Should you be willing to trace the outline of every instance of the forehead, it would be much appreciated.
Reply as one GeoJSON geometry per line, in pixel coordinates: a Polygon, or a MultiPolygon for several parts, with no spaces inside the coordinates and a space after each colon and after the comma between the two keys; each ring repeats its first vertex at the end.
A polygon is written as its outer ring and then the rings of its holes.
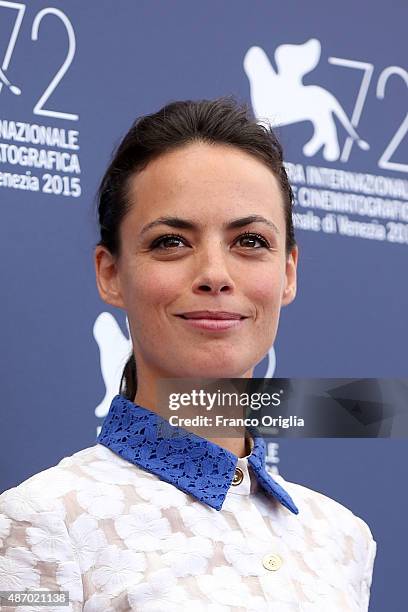
{"type": "Polygon", "coordinates": [[[253,155],[236,147],[220,144],[200,143],[188,144],[163,154],[149,163],[145,168],[130,179],[128,193],[129,202],[132,206],[129,214],[136,217],[141,224],[163,214],[189,212],[189,216],[216,222],[220,217],[237,213],[262,214],[268,213],[274,221],[284,223],[283,200],[279,184],[273,172],[260,160],[253,155]]]}

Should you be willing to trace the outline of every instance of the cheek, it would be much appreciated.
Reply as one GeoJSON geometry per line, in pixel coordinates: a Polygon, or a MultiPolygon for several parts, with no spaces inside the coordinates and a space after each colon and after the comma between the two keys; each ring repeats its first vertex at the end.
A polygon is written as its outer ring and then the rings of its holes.
{"type": "Polygon", "coordinates": [[[283,281],[282,271],[274,269],[269,269],[262,275],[255,278],[249,278],[247,286],[247,295],[253,302],[255,306],[264,311],[276,310],[276,308],[280,306],[282,293],[283,281]]]}
{"type": "Polygon", "coordinates": [[[125,303],[129,310],[136,311],[141,318],[148,318],[153,315],[158,307],[171,303],[177,294],[179,284],[177,281],[177,275],[169,273],[165,267],[155,266],[153,270],[151,266],[135,266],[126,276],[124,284],[125,303]]]}

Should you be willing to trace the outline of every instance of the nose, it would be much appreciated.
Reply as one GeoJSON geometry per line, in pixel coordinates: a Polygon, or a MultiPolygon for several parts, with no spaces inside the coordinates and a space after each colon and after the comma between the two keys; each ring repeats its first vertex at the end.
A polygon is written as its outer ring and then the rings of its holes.
{"type": "Polygon", "coordinates": [[[193,293],[200,293],[205,292],[208,293],[217,294],[220,292],[230,293],[234,291],[235,285],[228,268],[227,262],[228,252],[220,244],[216,245],[213,243],[206,246],[208,247],[203,247],[197,255],[197,271],[196,276],[193,282],[193,293]]]}

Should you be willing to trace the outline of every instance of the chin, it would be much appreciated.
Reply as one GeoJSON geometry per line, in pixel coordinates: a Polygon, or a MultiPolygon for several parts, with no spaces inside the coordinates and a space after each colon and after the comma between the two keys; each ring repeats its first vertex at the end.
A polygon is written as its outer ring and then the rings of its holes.
{"type": "Polygon", "coordinates": [[[205,364],[201,364],[197,367],[191,367],[186,368],[184,376],[186,378],[241,378],[250,370],[254,368],[254,365],[242,364],[232,364],[230,358],[228,363],[220,363],[215,360],[207,366],[205,364]]]}

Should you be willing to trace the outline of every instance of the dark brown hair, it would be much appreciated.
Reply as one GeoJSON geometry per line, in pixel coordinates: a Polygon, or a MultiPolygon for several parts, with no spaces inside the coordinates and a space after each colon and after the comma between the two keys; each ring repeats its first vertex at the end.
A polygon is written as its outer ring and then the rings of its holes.
{"type": "MultiPolygon", "coordinates": [[[[129,178],[142,169],[153,159],[170,150],[195,141],[224,144],[238,148],[254,156],[267,165],[277,178],[282,192],[286,225],[286,251],[288,255],[296,243],[292,218],[293,200],[293,193],[284,167],[282,147],[271,127],[257,123],[247,104],[240,104],[231,96],[209,100],[187,100],[171,102],[155,113],[137,118],[118,147],[102,179],[98,193],[98,213],[101,237],[98,244],[106,247],[112,255],[119,256],[121,247],[119,237],[119,229],[122,221],[131,206],[127,198],[129,178]]],[[[121,379],[120,392],[133,402],[137,389],[137,375],[135,359],[133,352],[126,364],[121,379]]]]}

